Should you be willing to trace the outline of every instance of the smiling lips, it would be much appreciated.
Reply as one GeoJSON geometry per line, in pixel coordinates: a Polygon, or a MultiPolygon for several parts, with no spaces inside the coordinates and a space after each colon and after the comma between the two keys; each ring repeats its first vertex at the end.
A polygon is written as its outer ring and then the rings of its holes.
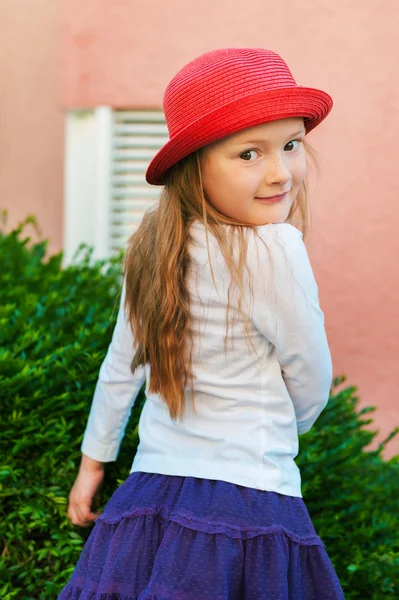
{"type": "Polygon", "coordinates": [[[256,197],[255,199],[265,203],[276,203],[282,200],[283,200],[286,195],[286,193],[280,195],[268,197],[256,197]]]}

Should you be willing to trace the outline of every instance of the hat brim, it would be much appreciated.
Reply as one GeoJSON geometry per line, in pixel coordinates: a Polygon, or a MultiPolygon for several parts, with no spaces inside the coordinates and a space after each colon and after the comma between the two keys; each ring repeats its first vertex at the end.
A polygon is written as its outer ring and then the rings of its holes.
{"type": "Polygon", "coordinates": [[[239,99],[207,114],[191,124],[176,134],[159,150],[150,163],[146,172],[146,181],[153,185],[164,185],[167,172],[173,165],[193,152],[213,142],[244,129],[275,120],[293,117],[303,117],[307,134],[325,119],[332,108],[333,104],[332,98],[326,93],[320,90],[298,86],[291,88],[286,88],[263,92],[239,99]]]}

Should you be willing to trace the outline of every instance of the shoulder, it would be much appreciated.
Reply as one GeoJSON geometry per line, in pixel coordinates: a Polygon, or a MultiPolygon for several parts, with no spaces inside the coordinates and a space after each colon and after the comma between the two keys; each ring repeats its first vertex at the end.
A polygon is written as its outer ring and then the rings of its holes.
{"type": "Polygon", "coordinates": [[[313,275],[307,250],[303,240],[303,236],[302,232],[290,224],[286,223],[270,224],[259,227],[252,231],[251,238],[248,245],[248,266],[256,273],[268,271],[270,268],[276,277],[285,278],[288,280],[292,277],[299,279],[306,280],[310,284],[313,279],[313,275]]]}
{"type": "Polygon", "coordinates": [[[273,242],[274,241],[279,241],[287,243],[297,243],[303,239],[303,235],[301,231],[289,223],[278,223],[276,224],[269,224],[257,227],[254,231],[254,237],[261,240],[273,242]]]}
{"type": "Polygon", "coordinates": [[[302,232],[292,225],[288,223],[280,223],[276,224],[268,224],[251,229],[248,241],[248,248],[249,256],[264,256],[265,252],[269,254],[276,254],[288,256],[294,254],[306,252],[302,232]]]}

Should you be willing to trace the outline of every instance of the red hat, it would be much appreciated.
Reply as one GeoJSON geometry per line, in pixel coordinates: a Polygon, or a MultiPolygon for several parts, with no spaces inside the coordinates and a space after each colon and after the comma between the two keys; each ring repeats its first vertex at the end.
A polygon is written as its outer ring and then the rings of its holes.
{"type": "Polygon", "coordinates": [[[164,110],[170,138],[150,162],[146,174],[147,182],[154,185],[164,184],[167,171],[180,160],[198,149],[243,129],[271,121],[291,117],[304,117],[306,134],[318,125],[329,113],[333,104],[331,97],[326,93],[316,89],[298,86],[284,60],[272,50],[245,48],[228,48],[207,52],[189,63],[178,72],[168,85],[164,97],[164,110]]]}

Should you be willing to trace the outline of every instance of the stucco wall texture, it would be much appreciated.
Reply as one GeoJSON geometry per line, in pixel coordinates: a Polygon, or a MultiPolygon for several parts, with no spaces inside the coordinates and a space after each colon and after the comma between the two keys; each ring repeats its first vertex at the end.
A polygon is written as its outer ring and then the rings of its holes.
{"type": "MultiPolygon", "coordinates": [[[[287,0],[283,2],[228,0],[171,0],[167,2],[160,0],[66,0],[61,5],[61,69],[57,61],[57,2],[31,0],[30,18],[12,14],[12,24],[19,32],[8,33],[15,54],[8,56],[7,72],[14,82],[8,92],[10,117],[18,113],[11,105],[17,91],[24,90],[24,107],[34,105],[35,113],[24,111],[24,125],[8,125],[6,140],[10,143],[10,131],[18,137],[18,150],[24,146],[23,134],[27,127],[31,138],[24,156],[24,168],[33,174],[38,156],[46,156],[52,166],[51,184],[44,182],[48,169],[37,172],[34,185],[41,187],[41,195],[29,193],[32,186],[26,185],[25,194],[34,206],[44,201],[61,209],[61,130],[55,88],[56,72],[60,75],[60,102],[64,108],[105,105],[139,108],[160,107],[165,86],[178,69],[195,56],[210,49],[231,46],[259,46],[273,49],[284,56],[299,84],[323,88],[332,95],[336,105],[328,119],[308,137],[316,151],[321,171],[321,178],[312,177],[311,196],[313,223],[308,248],[319,289],[336,375],[346,374],[348,383],[357,385],[362,406],[376,404],[375,423],[381,432],[371,448],[399,423],[397,376],[399,369],[399,235],[399,188],[396,141],[399,122],[399,92],[397,28],[399,9],[398,0],[320,0],[287,0]],[[39,30],[47,45],[46,57],[40,55],[40,44],[31,44],[29,52],[40,64],[47,81],[34,78],[23,57],[28,54],[26,40],[35,41],[39,30]],[[28,76],[24,84],[19,80],[21,72],[28,76]],[[31,141],[40,130],[40,143],[31,141]],[[39,87],[41,91],[36,96],[29,93],[39,87]]],[[[22,0],[4,0],[1,12],[9,13],[13,7],[25,5],[22,0]]],[[[16,182],[17,162],[6,173],[9,182],[16,182]]],[[[399,452],[399,438],[391,444],[387,456],[399,452]]],[[[59,239],[58,221],[54,218],[53,237],[59,239]]],[[[16,197],[14,187],[7,183],[11,197],[16,197]]]]}
{"type": "MultiPolygon", "coordinates": [[[[30,213],[37,216],[43,236],[50,239],[49,253],[59,251],[62,246],[63,184],[64,132],[64,112],[61,105],[59,80],[60,72],[60,8],[57,1],[41,0],[1,0],[0,5],[0,209],[8,209],[8,229],[15,226],[30,213]]],[[[34,231],[29,227],[26,231],[36,239],[34,231]]]]}
{"type": "MultiPolygon", "coordinates": [[[[107,104],[119,107],[160,107],[165,86],[178,69],[195,56],[210,49],[231,46],[255,46],[271,48],[284,56],[299,84],[323,88],[332,95],[336,105],[327,120],[308,137],[317,152],[322,177],[311,186],[313,225],[308,247],[318,285],[336,374],[346,374],[349,383],[358,385],[362,405],[377,404],[376,423],[381,430],[380,441],[399,421],[399,398],[397,380],[399,369],[399,188],[396,144],[399,122],[399,93],[397,27],[399,20],[399,3],[395,0],[335,0],[286,0],[282,3],[263,0],[201,0],[197,1],[123,0],[112,2],[105,0],[70,0],[64,5],[62,95],[64,106],[89,106],[107,104]]],[[[399,442],[396,438],[389,452],[399,452],[399,442]]]]}

